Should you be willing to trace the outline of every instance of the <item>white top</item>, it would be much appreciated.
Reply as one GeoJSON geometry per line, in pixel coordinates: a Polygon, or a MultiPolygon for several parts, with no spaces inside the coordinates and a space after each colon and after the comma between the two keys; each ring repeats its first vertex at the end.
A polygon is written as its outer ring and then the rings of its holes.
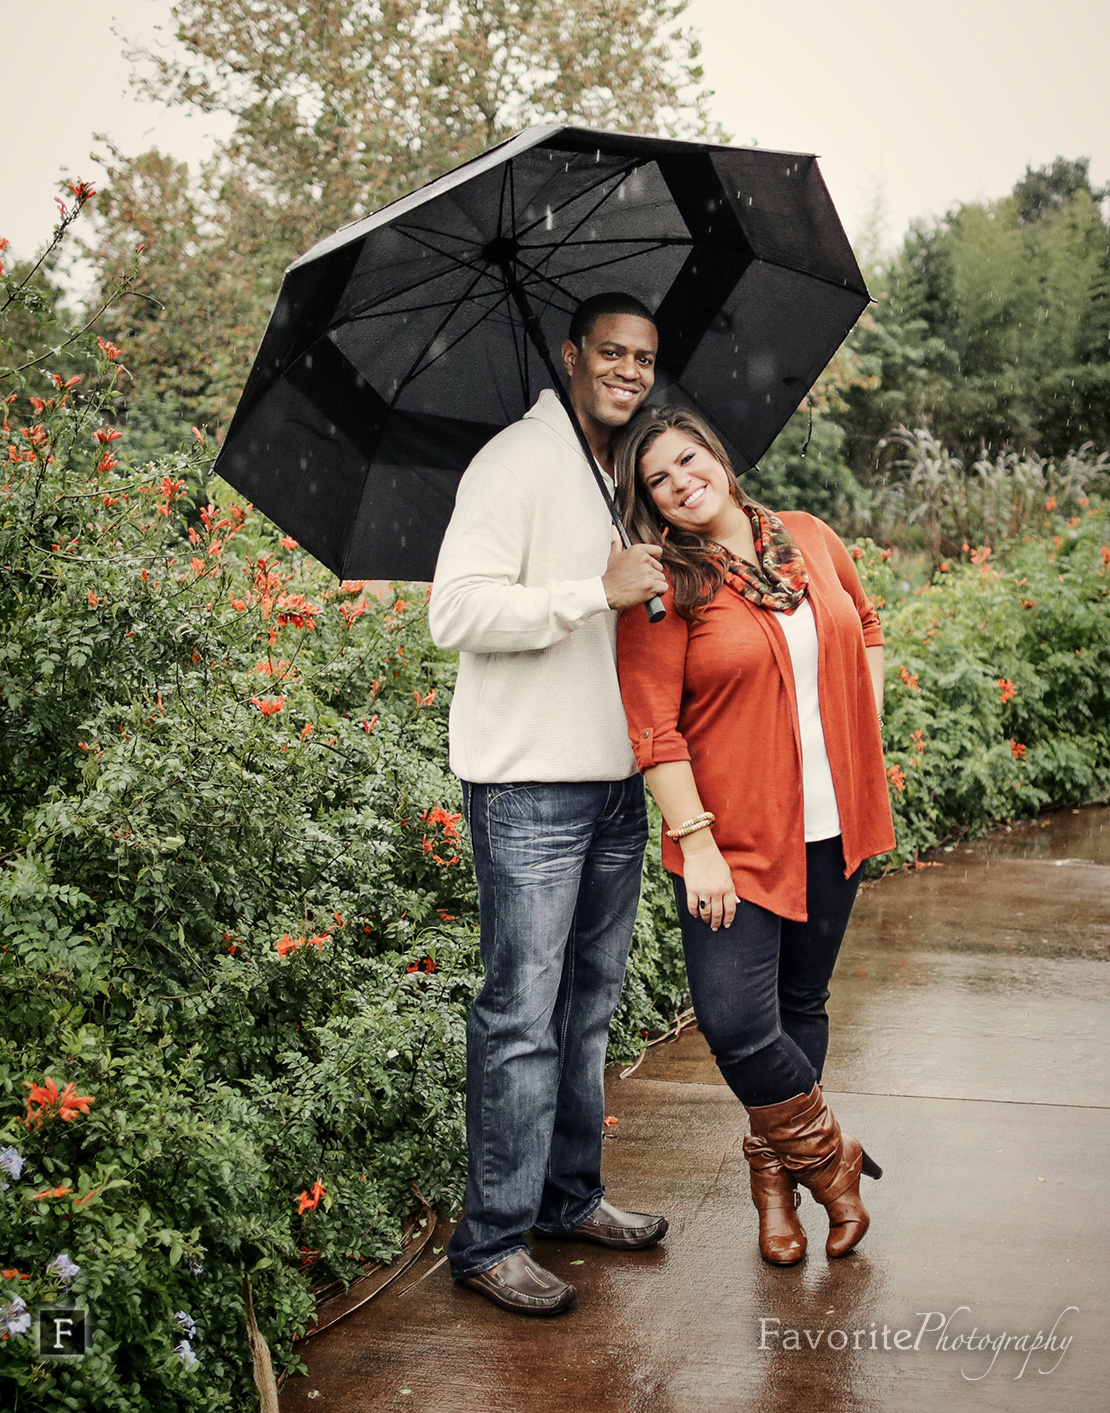
{"type": "Polygon", "coordinates": [[[459,671],[450,713],[450,762],[453,772],[471,782],[622,780],[636,772],[616,673],[616,612],[609,609],[602,582],[611,543],[609,515],[567,414],[555,393],[546,389],[524,417],[498,434],[475,457],[461,479],[453,513],[439,555],[429,606],[430,633],[439,647],[460,652],[459,671]]]}
{"type": "Polygon", "coordinates": [[[804,809],[804,836],[807,843],[834,837],[841,833],[840,819],[821,721],[818,688],[818,640],[812,605],[806,596],[793,614],[775,612],[787,642],[794,676],[801,739],[804,809]]]}

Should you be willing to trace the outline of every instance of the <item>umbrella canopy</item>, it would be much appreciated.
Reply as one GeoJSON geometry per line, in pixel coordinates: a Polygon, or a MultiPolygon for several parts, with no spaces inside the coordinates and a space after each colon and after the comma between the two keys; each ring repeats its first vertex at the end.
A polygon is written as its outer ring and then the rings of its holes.
{"type": "Polygon", "coordinates": [[[340,577],[430,579],[461,474],[474,454],[500,429],[519,418],[552,379],[537,344],[557,352],[575,307],[590,295],[619,288],[655,311],[660,347],[651,402],[681,401],[698,409],[720,435],[739,473],[757,464],[868,303],[868,292],[813,157],[562,127],[531,128],[407,197],[338,231],[291,265],[215,469],[340,577]]]}

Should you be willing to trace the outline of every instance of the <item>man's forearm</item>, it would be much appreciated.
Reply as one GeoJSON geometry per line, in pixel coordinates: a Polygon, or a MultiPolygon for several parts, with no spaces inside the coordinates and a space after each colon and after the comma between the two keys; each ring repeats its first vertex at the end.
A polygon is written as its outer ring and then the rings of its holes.
{"type": "Polygon", "coordinates": [[[444,650],[481,653],[533,651],[549,647],[577,629],[591,617],[609,608],[600,576],[530,587],[515,583],[495,582],[476,574],[438,577],[429,603],[429,624],[434,643],[444,650]]]}

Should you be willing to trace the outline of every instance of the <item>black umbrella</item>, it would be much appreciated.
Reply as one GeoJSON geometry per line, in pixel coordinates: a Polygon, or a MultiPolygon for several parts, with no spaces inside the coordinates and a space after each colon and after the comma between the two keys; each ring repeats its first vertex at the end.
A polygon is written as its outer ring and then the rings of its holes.
{"type": "Polygon", "coordinates": [[[215,469],[341,578],[430,579],[461,474],[481,445],[525,412],[545,385],[563,391],[548,351],[562,346],[571,313],[583,298],[615,288],[634,295],[657,314],[659,353],[652,402],[687,402],[709,419],[742,473],[766,451],[868,303],[867,290],[813,157],[560,127],[531,128],[434,182],[337,232],[291,265],[215,469]]]}

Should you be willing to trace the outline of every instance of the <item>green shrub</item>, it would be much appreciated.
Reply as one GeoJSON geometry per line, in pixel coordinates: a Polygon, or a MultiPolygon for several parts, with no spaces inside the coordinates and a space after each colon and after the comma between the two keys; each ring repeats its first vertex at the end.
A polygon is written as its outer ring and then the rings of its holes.
{"type": "MultiPolygon", "coordinates": [[[[260,1322],[280,1358],[313,1311],[309,1280],[320,1271],[349,1277],[352,1257],[389,1260],[417,1191],[449,1211],[461,1200],[465,1014],[479,977],[474,882],[455,780],[446,767],[446,712],[455,666],[429,642],[422,585],[376,595],[365,584],[342,584],[207,481],[205,447],[135,466],[109,417],[119,365],[111,347],[92,358],[84,382],[27,403],[28,423],[7,426],[7,480],[0,495],[0,655],[3,697],[0,918],[0,1143],[24,1161],[0,1208],[0,1259],[18,1273],[3,1283],[33,1308],[62,1292],[48,1265],[63,1252],[81,1268],[70,1293],[97,1315],[96,1351],[79,1365],[35,1363],[28,1334],[14,1334],[2,1353],[4,1406],[127,1410],[243,1408],[253,1396],[243,1321],[243,1278],[250,1277],[260,1322]],[[25,1128],[27,1085],[53,1082],[93,1097],[90,1109],[25,1128]],[[178,1311],[200,1329],[183,1353],[178,1311]]],[[[671,1020],[683,988],[674,926],[659,879],[650,884],[613,1053],[634,1055],[642,1034],[671,1020]]]]}
{"type": "MultiPolygon", "coordinates": [[[[355,1258],[389,1260],[418,1194],[448,1211],[458,1205],[463,1171],[464,1016],[479,979],[474,882],[455,781],[446,767],[446,711],[455,665],[429,643],[421,586],[382,591],[336,581],[208,478],[204,441],[153,464],[127,454],[114,422],[119,350],[73,343],[64,378],[32,369],[8,402],[0,508],[0,779],[0,1169],[0,1325],[0,1405],[17,1410],[239,1410],[255,1401],[244,1324],[245,1281],[279,1365],[313,1311],[312,1277],[351,1274],[355,1258]],[[70,1297],[94,1311],[94,1351],[77,1365],[36,1361],[24,1309],[70,1297]]],[[[1092,507],[996,557],[981,549],[898,603],[896,560],[867,541],[855,551],[871,592],[888,602],[888,742],[900,865],[938,842],[1049,803],[1104,793],[1110,783],[1110,645],[1105,511],[1092,507]]],[[[653,841],[625,991],[611,1037],[611,1057],[627,1058],[684,1003],[685,984],[673,899],[653,841]]]]}
{"type": "Polygon", "coordinates": [[[322,1267],[347,1276],[352,1256],[389,1259],[417,1187],[433,1201],[455,1203],[462,1166],[463,1017],[477,977],[472,880],[445,751],[447,663],[426,641],[422,595],[375,597],[358,584],[339,587],[288,541],[266,554],[243,509],[203,505],[203,447],[148,468],[129,465],[106,415],[117,365],[104,353],[86,383],[34,401],[27,426],[10,426],[0,522],[3,795],[0,799],[0,1004],[7,1021],[0,1044],[1,1142],[24,1161],[0,1208],[0,1252],[19,1274],[4,1283],[31,1307],[60,1292],[46,1268],[63,1250],[80,1268],[71,1292],[97,1316],[96,1350],[79,1365],[35,1364],[20,1334],[5,1344],[5,1407],[240,1408],[252,1399],[242,1321],[243,1277],[254,1282],[261,1325],[280,1351],[313,1310],[307,1277],[322,1267]],[[93,1097],[88,1111],[26,1127],[25,1085],[49,1080],[93,1097]],[[174,1350],[183,1338],[179,1310],[199,1326],[194,1366],[174,1350]],[[300,1193],[324,1192],[302,1212],[300,1193]]]}
{"type": "Polygon", "coordinates": [[[1068,520],[1054,520],[1048,533],[1010,544],[999,557],[983,546],[959,563],[945,563],[929,585],[895,604],[896,560],[866,540],[853,550],[872,598],[892,605],[884,614],[887,639],[886,754],[899,846],[881,865],[896,868],[939,843],[1054,804],[1092,799],[1110,793],[1110,526],[1105,508],[1088,504],[1068,520]]]}

